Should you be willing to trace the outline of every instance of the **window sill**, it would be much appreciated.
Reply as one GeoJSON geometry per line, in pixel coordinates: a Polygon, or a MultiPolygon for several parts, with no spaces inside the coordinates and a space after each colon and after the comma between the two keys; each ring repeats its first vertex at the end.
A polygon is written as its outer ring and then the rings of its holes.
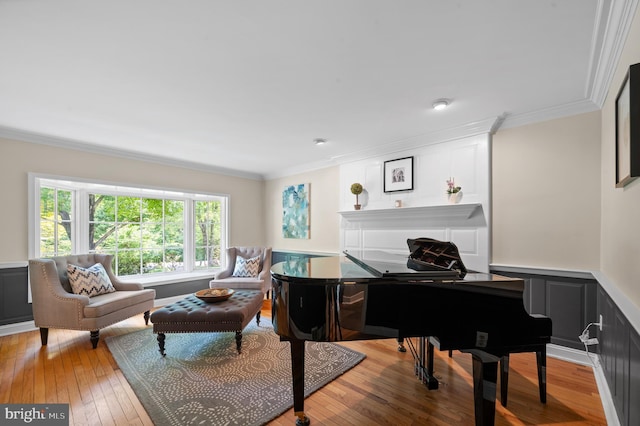
{"type": "Polygon", "coordinates": [[[204,279],[212,279],[217,271],[218,270],[210,270],[208,271],[203,271],[184,273],[169,274],[158,276],[136,276],[118,277],[124,282],[134,282],[143,284],[144,287],[149,287],[186,282],[204,279]]]}

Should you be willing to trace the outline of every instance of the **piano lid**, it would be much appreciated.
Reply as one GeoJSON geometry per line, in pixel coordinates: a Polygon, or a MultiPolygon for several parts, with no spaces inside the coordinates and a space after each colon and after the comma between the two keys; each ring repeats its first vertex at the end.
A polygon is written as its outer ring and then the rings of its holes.
{"type": "Polygon", "coordinates": [[[421,279],[442,280],[455,280],[461,278],[457,270],[449,270],[439,267],[434,268],[416,267],[409,256],[374,250],[360,250],[356,251],[344,251],[345,255],[351,260],[379,278],[387,278],[419,280],[421,279]]]}
{"type": "Polygon", "coordinates": [[[456,271],[440,270],[418,270],[407,267],[408,256],[376,250],[359,250],[355,251],[345,251],[341,256],[325,256],[309,258],[292,259],[272,265],[271,272],[277,277],[289,277],[301,279],[317,280],[321,282],[350,281],[362,282],[382,278],[404,281],[413,280],[456,280],[460,278],[456,271]]]}

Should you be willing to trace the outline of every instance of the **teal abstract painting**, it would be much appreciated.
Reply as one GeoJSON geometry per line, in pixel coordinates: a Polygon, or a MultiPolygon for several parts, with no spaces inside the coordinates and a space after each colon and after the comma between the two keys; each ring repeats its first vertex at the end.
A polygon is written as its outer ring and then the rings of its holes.
{"type": "Polygon", "coordinates": [[[299,184],[286,187],[283,192],[283,225],[282,223],[283,238],[309,239],[309,184],[299,184]]]}

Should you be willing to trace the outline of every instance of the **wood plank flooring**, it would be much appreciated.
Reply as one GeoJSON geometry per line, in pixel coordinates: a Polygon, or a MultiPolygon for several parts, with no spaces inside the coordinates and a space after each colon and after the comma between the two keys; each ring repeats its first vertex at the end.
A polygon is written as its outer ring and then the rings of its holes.
{"type": "MultiPolygon", "coordinates": [[[[153,425],[104,343],[105,337],[132,332],[145,327],[141,315],[102,330],[98,349],[92,350],[88,332],[50,329],[48,346],[41,347],[39,331],[0,337],[0,403],[70,403],[70,425],[153,425]]],[[[440,389],[431,392],[414,377],[411,353],[398,353],[394,340],[373,340],[340,343],[367,355],[364,361],[306,399],[305,410],[313,425],[448,425],[474,425],[471,356],[456,351],[451,359],[446,352],[436,352],[436,373],[441,382],[440,389]]],[[[547,375],[548,387],[547,405],[539,403],[535,359],[534,354],[515,354],[511,356],[508,404],[506,408],[496,403],[496,425],[552,425],[556,426],[607,425],[594,377],[590,368],[548,357],[547,375]]],[[[293,426],[295,419],[292,409],[270,422],[271,426],[293,426]]],[[[267,321],[271,315],[268,308],[261,312],[267,321]]]]}

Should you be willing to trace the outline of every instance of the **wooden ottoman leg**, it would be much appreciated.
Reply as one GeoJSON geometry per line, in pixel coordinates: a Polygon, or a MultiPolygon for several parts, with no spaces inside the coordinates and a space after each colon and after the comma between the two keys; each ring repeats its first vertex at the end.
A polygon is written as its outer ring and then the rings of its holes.
{"type": "Polygon", "coordinates": [[[158,333],[157,338],[157,339],[159,346],[159,350],[161,354],[163,357],[166,356],[165,349],[165,334],[163,333],[158,333]]]}
{"type": "Polygon", "coordinates": [[[237,351],[240,355],[241,351],[242,337],[242,331],[236,331],[236,337],[235,335],[236,341],[237,351]]]}
{"type": "Polygon", "coordinates": [[[261,313],[259,310],[256,315],[256,322],[258,326],[260,323],[261,313]]]}

